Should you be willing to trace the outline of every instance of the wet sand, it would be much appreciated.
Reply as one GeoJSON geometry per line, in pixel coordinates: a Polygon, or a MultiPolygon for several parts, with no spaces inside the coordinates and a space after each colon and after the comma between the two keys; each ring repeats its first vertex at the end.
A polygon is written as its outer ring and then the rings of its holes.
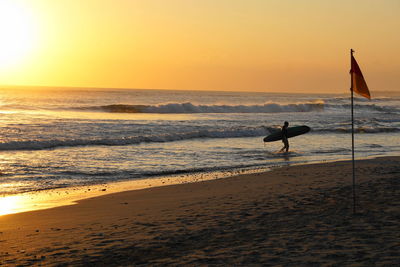
{"type": "Polygon", "coordinates": [[[352,205],[351,162],[340,162],[287,167],[282,167],[266,173],[243,175],[230,178],[117,193],[80,201],[75,205],[9,215],[0,216],[0,264],[12,266],[19,265],[68,266],[194,265],[330,266],[399,266],[400,259],[400,157],[386,157],[374,159],[357,161],[357,214],[353,214],[352,205]]]}

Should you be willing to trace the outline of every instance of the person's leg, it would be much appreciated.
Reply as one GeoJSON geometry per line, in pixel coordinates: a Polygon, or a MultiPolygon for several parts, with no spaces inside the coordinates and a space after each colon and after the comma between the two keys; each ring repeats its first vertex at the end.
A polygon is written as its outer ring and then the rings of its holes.
{"type": "Polygon", "coordinates": [[[282,141],[284,145],[279,151],[281,152],[285,150],[286,146],[286,144],[284,140],[282,140],[282,141]]]}
{"type": "Polygon", "coordinates": [[[286,152],[288,152],[289,148],[289,143],[287,138],[284,138],[283,140],[284,144],[284,148],[281,150],[286,149],[286,152]]]}

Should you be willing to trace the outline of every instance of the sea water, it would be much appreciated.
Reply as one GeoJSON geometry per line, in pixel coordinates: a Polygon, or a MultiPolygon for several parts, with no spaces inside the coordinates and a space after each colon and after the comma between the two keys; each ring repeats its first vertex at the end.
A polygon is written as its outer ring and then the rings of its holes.
{"type": "MultiPolygon", "coordinates": [[[[1,88],[0,96],[0,196],[50,189],[154,178],[173,175],[215,172],[219,171],[264,169],[282,165],[351,159],[351,119],[349,94],[298,94],[239,92],[217,92],[150,90],[55,88],[1,88]],[[263,143],[262,138],[280,128],[284,121],[289,121],[290,126],[307,125],[313,130],[304,135],[289,139],[291,153],[285,154],[276,152],[284,145],[280,142],[263,143]]],[[[355,136],[356,158],[362,158],[400,154],[400,93],[372,93],[372,100],[355,98],[355,136]]]]}

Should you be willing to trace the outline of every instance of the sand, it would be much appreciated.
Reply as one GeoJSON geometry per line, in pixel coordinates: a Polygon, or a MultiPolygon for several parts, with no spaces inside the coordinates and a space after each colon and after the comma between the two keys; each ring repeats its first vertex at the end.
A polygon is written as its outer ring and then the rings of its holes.
{"type": "Polygon", "coordinates": [[[357,194],[358,198],[357,215],[352,212],[351,162],[339,162],[286,167],[279,168],[265,173],[237,176],[230,178],[180,185],[176,185],[124,192],[83,200],[76,205],[2,216],[0,218],[0,263],[6,266],[22,265],[67,266],[96,266],[219,265],[306,266],[400,266],[400,157],[384,157],[375,159],[357,161],[357,194]]]}

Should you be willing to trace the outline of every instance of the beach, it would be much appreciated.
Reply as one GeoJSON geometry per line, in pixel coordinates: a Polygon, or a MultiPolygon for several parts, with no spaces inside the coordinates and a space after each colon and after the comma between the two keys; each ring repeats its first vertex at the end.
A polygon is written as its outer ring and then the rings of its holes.
{"type": "Polygon", "coordinates": [[[393,34],[399,27],[400,1],[177,1],[153,0],[50,1],[0,0],[0,176],[0,266],[325,266],[400,266],[400,70],[399,35],[393,34]]]}
{"type": "Polygon", "coordinates": [[[129,266],[166,265],[179,266],[219,265],[308,266],[395,266],[400,264],[400,163],[400,157],[382,157],[356,161],[357,179],[357,212],[353,215],[351,161],[347,161],[280,167],[268,172],[242,175],[221,179],[122,192],[84,200],[72,205],[43,210],[0,216],[0,264],[7,266],[129,266]]]}

